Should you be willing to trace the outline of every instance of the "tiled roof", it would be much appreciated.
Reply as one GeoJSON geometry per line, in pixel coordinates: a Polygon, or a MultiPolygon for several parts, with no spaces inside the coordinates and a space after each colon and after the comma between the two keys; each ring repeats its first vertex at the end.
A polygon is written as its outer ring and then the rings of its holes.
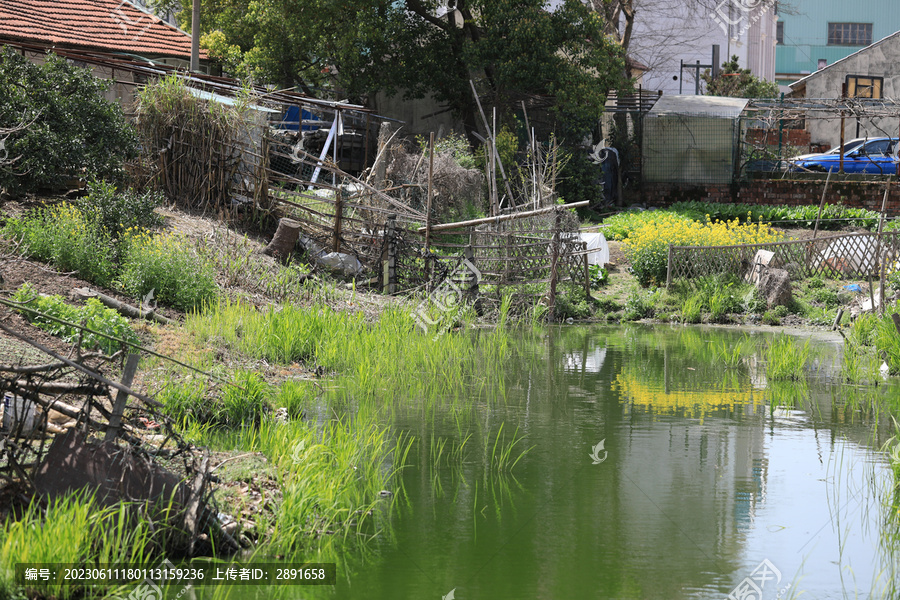
{"type": "MultiPolygon", "coordinates": [[[[0,0],[0,38],[46,42],[63,46],[137,54],[145,56],[164,56],[190,59],[191,36],[123,0],[0,0]]],[[[201,58],[206,58],[205,52],[201,51],[201,58]]]]}

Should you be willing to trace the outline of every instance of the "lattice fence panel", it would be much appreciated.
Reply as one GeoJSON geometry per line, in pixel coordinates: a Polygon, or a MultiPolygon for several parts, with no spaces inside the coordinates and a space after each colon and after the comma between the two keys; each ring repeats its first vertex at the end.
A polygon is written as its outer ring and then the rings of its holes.
{"type": "Polygon", "coordinates": [[[821,237],[813,239],[750,245],[720,246],[671,246],[669,258],[669,281],[682,280],[693,281],[706,275],[729,274],[741,277],[746,276],[754,266],[756,255],[759,250],[775,253],[768,266],[787,270],[795,281],[822,275],[826,277],[840,279],[864,278],[878,275],[882,264],[890,266],[900,257],[900,232],[880,233],[856,233],[821,237]]]}

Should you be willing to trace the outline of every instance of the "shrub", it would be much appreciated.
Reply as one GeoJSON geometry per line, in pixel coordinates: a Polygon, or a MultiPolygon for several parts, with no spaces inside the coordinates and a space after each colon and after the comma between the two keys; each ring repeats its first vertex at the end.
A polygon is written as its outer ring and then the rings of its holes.
{"type": "MultiPolygon", "coordinates": [[[[89,298],[82,307],[66,304],[60,296],[40,296],[29,283],[25,283],[14,293],[13,300],[57,319],[82,326],[105,335],[112,336],[137,345],[140,341],[130,326],[127,319],[113,309],[104,307],[101,302],[95,298],[89,298]]],[[[22,314],[37,327],[62,338],[67,342],[74,343],[80,339],[80,347],[87,349],[99,349],[110,356],[122,347],[121,343],[93,333],[83,331],[75,327],[58,322],[25,310],[21,310],[22,314]]]]}
{"type": "Polygon", "coordinates": [[[820,275],[816,275],[816,276],[806,281],[806,287],[809,289],[817,289],[824,288],[825,284],[824,280],[820,275]]]}
{"type": "Polygon", "coordinates": [[[764,324],[776,326],[780,325],[780,318],[776,315],[774,311],[768,310],[763,313],[762,317],[762,321],[764,324]]]}
{"type": "Polygon", "coordinates": [[[834,307],[840,304],[838,293],[834,290],[822,287],[814,289],[811,294],[812,299],[824,305],[828,308],[834,307]]]}
{"type": "Polygon", "coordinates": [[[625,320],[636,320],[653,317],[655,313],[655,294],[652,292],[645,297],[639,289],[634,289],[627,299],[625,305],[625,312],[623,316],[625,320]]]}
{"type": "Polygon", "coordinates": [[[555,311],[558,318],[563,319],[569,318],[578,319],[585,319],[591,317],[593,313],[592,305],[582,296],[569,292],[570,293],[559,294],[556,299],[555,311]]]}
{"type": "MultiPolygon", "coordinates": [[[[444,153],[449,153],[460,167],[467,169],[473,169],[481,167],[475,157],[467,140],[463,135],[451,132],[451,133],[435,140],[434,150],[435,154],[444,153]]],[[[429,139],[424,136],[416,136],[416,141],[422,154],[428,152],[429,139]]]]}
{"type": "Polygon", "coordinates": [[[119,105],[103,98],[108,83],[94,77],[88,69],[80,68],[52,53],[47,53],[43,65],[34,64],[10,47],[0,53],[0,128],[9,128],[25,123],[27,127],[10,135],[5,144],[9,157],[18,159],[6,168],[0,168],[0,184],[9,194],[18,195],[47,187],[59,187],[73,177],[80,177],[86,171],[103,178],[121,177],[124,161],[135,154],[136,138],[133,128],[128,124],[119,105]]]}
{"type": "Polygon", "coordinates": [[[112,280],[115,272],[115,249],[107,233],[95,222],[73,205],[64,203],[56,206],[36,211],[21,219],[11,219],[3,229],[4,236],[22,241],[27,255],[49,263],[63,271],[74,271],[82,278],[106,287],[112,280]]]}
{"type": "Polygon", "coordinates": [[[95,180],[89,184],[89,194],[77,202],[77,205],[90,221],[94,222],[112,239],[119,239],[126,230],[153,228],[162,225],[162,217],[154,210],[163,204],[162,194],[151,190],[140,194],[128,189],[119,191],[112,183],[95,180]]]}
{"type": "MultiPolygon", "coordinates": [[[[770,224],[783,223],[788,226],[813,228],[818,210],[818,205],[792,206],[773,206],[694,201],[673,203],[667,210],[635,211],[627,211],[605,219],[604,224],[609,226],[604,230],[608,239],[621,240],[626,239],[640,225],[660,219],[662,215],[674,215],[688,221],[695,220],[703,221],[708,220],[732,221],[736,219],[744,223],[760,222],[770,224]]],[[[879,213],[865,209],[849,208],[839,204],[826,204],[823,208],[820,229],[839,229],[845,227],[863,227],[874,230],[879,218],[879,213]]],[[[900,221],[888,223],[892,228],[900,227],[900,221]]],[[[885,230],[891,230],[886,225],[885,230]]]]}
{"type": "Polygon", "coordinates": [[[602,298],[597,301],[597,306],[599,310],[606,314],[614,313],[623,309],[623,305],[610,298],[602,298]]]}
{"type": "Polygon", "coordinates": [[[135,297],[142,298],[152,290],[159,302],[187,311],[200,308],[204,303],[209,303],[215,298],[217,291],[214,271],[209,261],[202,259],[186,239],[170,233],[153,235],[143,232],[126,236],[122,268],[119,283],[123,290],[135,297]]]}
{"type": "Polygon", "coordinates": [[[597,264],[591,264],[589,267],[589,274],[592,288],[598,288],[604,285],[608,282],[608,269],[597,264]]]}
{"type": "Polygon", "coordinates": [[[749,288],[743,295],[742,300],[744,311],[748,313],[761,313],[765,311],[767,307],[767,303],[755,286],[749,286],[749,288]]]}
{"type": "Polygon", "coordinates": [[[676,215],[663,213],[659,218],[639,225],[625,242],[625,253],[631,264],[631,270],[643,286],[660,283],[665,280],[668,260],[668,245],[696,245],[707,246],[760,243],[775,241],[779,237],[769,226],[760,224],[741,224],[736,220],[726,222],[708,220],[703,223],[696,221],[687,221],[676,215]]]}

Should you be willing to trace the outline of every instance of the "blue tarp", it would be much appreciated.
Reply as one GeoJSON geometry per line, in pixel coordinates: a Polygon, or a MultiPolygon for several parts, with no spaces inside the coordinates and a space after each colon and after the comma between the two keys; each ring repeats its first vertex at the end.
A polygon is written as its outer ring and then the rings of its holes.
{"type": "Polygon", "coordinates": [[[306,109],[301,110],[298,106],[290,106],[282,117],[282,121],[281,128],[296,131],[300,130],[305,131],[313,131],[319,129],[319,126],[306,124],[301,125],[300,121],[303,120],[307,121],[312,120],[321,120],[306,109]]]}

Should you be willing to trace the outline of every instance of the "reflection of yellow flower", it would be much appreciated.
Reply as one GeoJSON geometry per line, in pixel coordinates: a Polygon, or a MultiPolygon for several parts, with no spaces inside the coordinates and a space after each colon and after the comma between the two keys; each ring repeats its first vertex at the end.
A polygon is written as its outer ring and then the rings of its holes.
{"type": "Polygon", "coordinates": [[[620,394],[620,401],[630,408],[654,413],[671,415],[681,413],[687,416],[702,419],[710,412],[722,409],[733,411],[745,406],[755,407],[764,403],[764,399],[759,392],[745,391],[736,387],[712,390],[671,390],[667,393],[661,385],[655,385],[638,378],[636,373],[626,371],[619,374],[611,388],[620,394]]]}

